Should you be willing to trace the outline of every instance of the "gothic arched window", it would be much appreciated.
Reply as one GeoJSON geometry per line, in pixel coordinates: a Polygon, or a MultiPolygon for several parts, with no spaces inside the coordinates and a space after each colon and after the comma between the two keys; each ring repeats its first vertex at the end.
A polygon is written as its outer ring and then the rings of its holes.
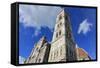
{"type": "Polygon", "coordinates": [[[41,61],[40,57],[38,61],[40,62],[41,61]]]}
{"type": "Polygon", "coordinates": [[[68,16],[66,15],[65,14],[65,19],[68,20],[68,16]]]}
{"type": "Polygon", "coordinates": [[[61,34],[61,29],[59,32],[59,37],[61,34]]]}
{"type": "Polygon", "coordinates": [[[68,38],[71,38],[71,34],[72,33],[68,32],[68,38]]]}
{"type": "Polygon", "coordinates": [[[62,47],[60,50],[60,55],[62,55],[62,47]]]}
{"type": "Polygon", "coordinates": [[[59,24],[58,23],[57,28],[59,28],[59,24]]]}
{"type": "Polygon", "coordinates": [[[57,57],[58,55],[58,50],[57,52],[57,57]]]}
{"type": "Polygon", "coordinates": [[[59,20],[63,19],[62,18],[61,14],[59,17],[59,20]]]}
{"type": "Polygon", "coordinates": [[[54,51],[54,60],[56,57],[56,53],[54,51]]]}
{"type": "Polygon", "coordinates": [[[58,38],[58,31],[56,34],[56,38],[58,38]]]}
{"type": "Polygon", "coordinates": [[[60,27],[62,24],[62,22],[60,22],[60,27]]]}

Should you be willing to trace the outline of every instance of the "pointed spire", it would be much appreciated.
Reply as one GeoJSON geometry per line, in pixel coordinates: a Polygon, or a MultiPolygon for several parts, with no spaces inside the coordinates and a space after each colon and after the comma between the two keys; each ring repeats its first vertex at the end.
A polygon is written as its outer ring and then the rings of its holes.
{"type": "Polygon", "coordinates": [[[61,7],[61,11],[64,11],[64,7],[61,7]]]}
{"type": "Polygon", "coordinates": [[[64,10],[64,7],[61,6],[61,9],[64,10]]]}
{"type": "Polygon", "coordinates": [[[77,44],[76,43],[76,48],[79,48],[77,44]]]}

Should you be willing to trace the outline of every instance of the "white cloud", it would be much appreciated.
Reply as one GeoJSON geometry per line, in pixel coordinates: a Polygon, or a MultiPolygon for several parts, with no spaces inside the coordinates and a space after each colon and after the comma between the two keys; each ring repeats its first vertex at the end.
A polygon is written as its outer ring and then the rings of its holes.
{"type": "Polygon", "coordinates": [[[19,64],[24,64],[25,58],[21,56],[19,56],[19,64]]]}
{"type": "Polygon", "coordinates": [[[25,27],[32,27],[36,28],[36,29],[35,33],[36,31],[35,35],[39,34],[36,32],[39,32],[41,28],[41,27],[45,27],[45,26],[52,30],[54,27],[56,21],[56,17],[57,15],[61,10],[61,8],[59,7],[52,6],[54,7],[50,6],[44,6],[30,5],[20,5],[19,8],[19,19],[20,23],[23,23],[25,27]]]}
{"type": "Polygon", "coordinates": [[[84,35],[88,32],[91,31],[92,24],[91,23],[86,20],[88,19],[85,19],[85,21],[84,19],[82,23],[80,23],[78,31],[78,34],[83,33],[84,35]]]}

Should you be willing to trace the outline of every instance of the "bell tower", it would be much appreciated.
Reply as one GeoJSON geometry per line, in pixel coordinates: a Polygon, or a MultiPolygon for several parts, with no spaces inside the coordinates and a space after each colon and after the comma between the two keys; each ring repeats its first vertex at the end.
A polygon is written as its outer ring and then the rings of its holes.
{"type": "Polygon", "coordinates": [[[70,23],[71,25],[69,15],[66,13],[64,7],[61,12],[57,15],[56,22],[54,29],[53,38],[52,39],[50,52],[48,62],[63,62],[72,61],[76,60],[76,57],[75,44],[73,39],[71,26],[70,23]]]}

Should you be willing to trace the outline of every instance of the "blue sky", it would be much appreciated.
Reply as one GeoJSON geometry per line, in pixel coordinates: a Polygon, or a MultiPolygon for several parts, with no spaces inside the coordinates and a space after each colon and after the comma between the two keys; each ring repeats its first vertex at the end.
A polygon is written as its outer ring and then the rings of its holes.
{"type": "MultiPolygon", "coordinates": [[[[62,10],[60,7],[52,6],[54,7],[50,6],[40,6],[36,5],[38,6],[30,5],[20,5],[19,8],[19,56],[23,57],[24,59],[28,58],[29,55],[32,49],[33,47],[34,49],[34,45],[42,36],[46,36],[49,43],[50,42],[51,42],[53,34],[54,28],[56,21],[56,17],[58,13],[62,10]]],[[[65,7],[65,12],[69,13],[70,17],[71,25],[74,38],[75,41],[77,45],[87,51],[87,52],[92,59],[95,59],[96,57],[96,49],[95,51],[96,47],[96,9],[92,8],[88,9],[88,8],[70,7],[65,7]]]]}

